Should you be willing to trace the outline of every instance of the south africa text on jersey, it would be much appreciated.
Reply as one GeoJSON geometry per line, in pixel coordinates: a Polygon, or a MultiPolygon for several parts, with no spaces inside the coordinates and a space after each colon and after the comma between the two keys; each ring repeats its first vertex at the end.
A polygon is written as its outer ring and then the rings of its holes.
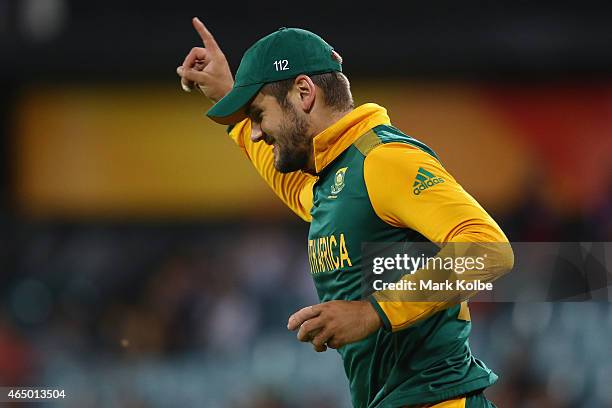
{"type": "Polygon", "coordinates": [[[338,238],[334,235],[325,236],[308,240],[308,251],[310,267],[313,274],[340,269],[346,266],[353,266],[346,246],[345,236],[342,232],[338,238]]]}

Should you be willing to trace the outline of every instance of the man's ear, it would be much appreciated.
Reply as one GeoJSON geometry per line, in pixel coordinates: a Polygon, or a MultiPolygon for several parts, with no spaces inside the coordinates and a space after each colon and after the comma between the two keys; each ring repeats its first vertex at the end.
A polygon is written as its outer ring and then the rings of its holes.
{"type": "Polygon", "coordinates": [[[311,111],[314,106],[317,90],[311,78],[306,75],[300,75],[295,79],[294,86],[294,90],[296,94],[296,101],[299,107],[301,107],[303,111],[307,113],[311,111]]]}

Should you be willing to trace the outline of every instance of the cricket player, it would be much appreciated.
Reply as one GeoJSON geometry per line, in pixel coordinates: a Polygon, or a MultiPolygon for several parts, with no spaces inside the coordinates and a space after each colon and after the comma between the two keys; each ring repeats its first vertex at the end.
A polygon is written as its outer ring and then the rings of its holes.
{"type": "MultiPolygon", "coordinates": [[[[234,80],[223,52],[209,30],[195,17],[193,23],[205,46],[193,48],[177,71],[185,90],[200,89],[214,104],[206,115],[216,122],[227,125],[229,135],[280,199],[310,226],[307,246],[311,272],[321,303],[303,308],[288,318],[288,330],[296,330],[299,341],[311,342],[316,351],[321,352],[331,347],[340,353],[349,382],[353,405],[360,408],[415,407],[494,407],[481,392],[497,381],[497,376],[471,353],[468,341],[471,325],[467,303],[456,299],[425,302],[394,301],[377,292],[362,298],[362,242],[415,242],[448,243],[509,242],[498,225],[447,171],[431,148],[394,128],[384,107],[371,103],[355,107],[347,78],[342,74],[342,58],[326,41],[311,32],[293,28],[283,28],[259,40],[245,52],[234,80]]],[[[495,264],[490,279],[510,270],[513,264],[512,250],[508,246],[489,255],[495,264]]]]}

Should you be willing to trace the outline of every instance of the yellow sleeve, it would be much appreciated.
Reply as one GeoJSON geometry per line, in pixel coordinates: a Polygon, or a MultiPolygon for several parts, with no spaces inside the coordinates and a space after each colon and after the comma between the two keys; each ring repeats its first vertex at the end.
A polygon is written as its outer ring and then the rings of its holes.
{"type": "Polygon", "coordinates": [[[456,239],[475,240],[482,240],[490,242],[507,242],[507,239],[497,224],[475,200],[457,182],[444,168],[437,159],[417,147],[401,143],[388,143],[375,148],[366,156],[364,164],[364,176],[370,199],[375,211],[380,218],[392,226],[416,230],[432,242],[439,243],[451,242],[456,239]],[[428,187],[415,193],[414,183],[418,181],[417,176],[420,168],[444,181],[428,187]]]}
{"type": "MultiPolygon", "coordinates": [[[[498,225],[473,197],[468,194],[446,170],[435,157],[414,146],[401,143],[388,143],[376,147],[366,156],[364,164],[364,178],[372,205],[377,215],[388,224],[401,228],[407,228],[417,231],[429,240],[444,246],[437,256],[453,252],[450,247],[445,251],[444,243],[496,243],[486,247],[490,267],[485,274],[479,275],[478,279],[492,281],[510,270],[513,264],[513,254],[507,239],[498,225]],[[432,176],[436,179],[429,183],[432,176]],[[426,185],[420,183],[425,179],[426,185]]],[[[413,302],[392,300],[383,293],[376,292],[370,298],[388,330],[400,330],[439,311],[456,305],[458,301],[413,302]]]]}
{"type": "Polygon", "coordinates": [[[313,193],[313,186],[318,178],[299,171],[285,174],[279,172],[275,169],[273,164],[274,160],[272,147],[263,143],[255,143],[251,141],[251,123],[249,119],[245,119],[234,126],[229,130],[229,135],[247,156],[261,176],[283,202],[293,211],[305,221],[310,222],[311,218],[310,211],[312,207],[313,193]]]}

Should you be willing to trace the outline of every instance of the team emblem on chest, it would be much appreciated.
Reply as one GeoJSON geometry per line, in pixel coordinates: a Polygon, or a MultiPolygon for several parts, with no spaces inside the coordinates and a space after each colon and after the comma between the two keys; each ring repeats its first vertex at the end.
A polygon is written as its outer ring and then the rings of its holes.
{"type": "Polygon", "coordinates": [[[331,187],[331,194],[334,196],[341,192],[345,185],[345,174],[348,168],[349,167],[343,167],[338,170],[335,175],[334,179],[334,183],[331,187]]]}

